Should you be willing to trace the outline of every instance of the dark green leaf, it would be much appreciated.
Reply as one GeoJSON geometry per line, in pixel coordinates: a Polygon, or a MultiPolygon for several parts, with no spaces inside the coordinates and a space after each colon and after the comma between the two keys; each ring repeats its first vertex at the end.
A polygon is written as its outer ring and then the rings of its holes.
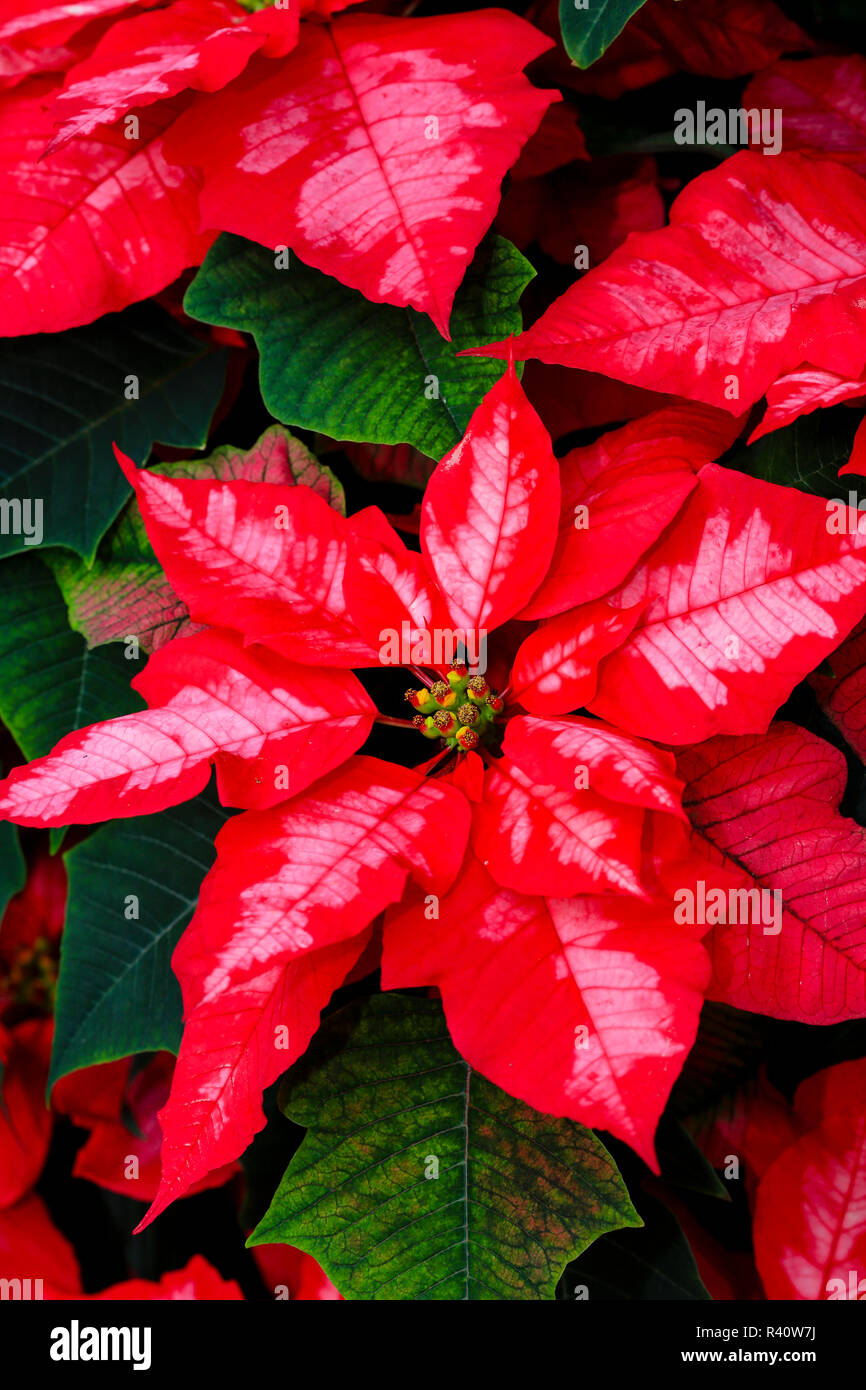
{"type": "Polygon", "coordinates": [[[709,1161],[684,1125],[670,1114],[664,1114],[656,1133],[656,1151],[661,1167],[661,1175],[666,1182],[695,1193],[729,1202],[731,1196],[709,1161]]]}
{"type": "Polygon", "coordinates": [[[849,488],[864,495],[862,482],[855,477],[838,479],[838,469],[850,459],[854,435],[862,415],[844,406],[838,406],[802,416],[791,424],[762,437],[750,445],[742,445],[724,459],[726,465],[772,483],[795,487],[815,495],[847,501],[849,488]]]}
{"type": "MultiPolygon", "coordinates": [[[[210,420],[222,393],[227,353],[191,336],[155,305],[142,305],[64,333],[0,340],[0,499],[42,499],[44,544],[65,546],[90,561],[100,538],[131,491],[116,463],[112,449],[113,440],[139,464],[145,460],[154,442],[198,449],[206,443],[210,420]],[[131,376],[138,380],[138,399],[126,399],[131,376]]],[[[24,550],[23,535],[0,534],[0,556],[24,550]]],[[[15,524],[12,512],[6,529],[15,524]]]]}
{"type": "Polygon", "coordinates": [[[570,58],[579,68],[586,68],[599,59],[641,6],[645,0],[583,0],[580,6],[576,0],[560,0],[560,24],[564,46],[570,58]]]}
{"type": "Polygon", "coordinates": [[[702,1281],[689,1244],[677,1219],[663,1203],[641,1192],[638,1206],[645,1225],[640,1230],[624,1230],[604,1235],[566,1271],[557,1291],[557,1298],[568,1300],[662,1301],[711,1300],[702,1281]]]}
{"type": "Polygon", "coordinates": [[[181,1033],[181,1000],[179,987],[170,969],[171,954],[194,909],[202,881],[214,859],[213,840],[228,814],[208,791],[192,801],[159,814],[106,824],[68,853],[69,899],[63,937],[50,1084],[74,1070],[144,1051],[178,1050],[181,1033]]]}
{"type": "Polygon", "coordinates": [[[287,1074],[282,1102],[287,1117],[309,1128],[266,1214],[248,1243],[287,1242],[313,1254],[346,1299],[531,1300],[552,1298],[562,1266],[606,1230],[639,1223],[615,1164],[593,1133],[579,1125],[535,1112],[472,1071],[453,1049],[438,1001],[388,994],[351,1005],[327,1019],[305,1057],[287,1074]]]}
{"type": "Polygon", "coordinates": [[[220,236],[185,296],[185,310],[197,319],[253,333],[259,350],[261,390],[266,407],[277,419],[346,441],[393,444],[408,443],[437,460],[460,440],[475,408],[503,373],[505,364],[494,359],[455,356],[460,349],[500,339],[521,330],[520,295],[534,273],[528,262],[504,239],[491,236],[478,251],[456,298],[451,320],[452,343],[445,342],[424,314],[367,301],[362,295],[293,258],[288,269],[276,269],[273,252],[234,236],[220,236]]]}
{"type": "Polygon", "coordinates": [[[0,566],[0,609],[5,617],[0,635],[0,715],[28,760],[43,756],[67,733],[95,722],[142,709],[144,704],[130,687],[130,680],[141,668],[139,662],[125,659],[123,647],[114,645],[89,651],[83,638],[70,630],[63,598],[49,569],[37,556],[30,554],[15,557],[0,566]]]}
{"type": "Polygon", "coordinates": [[[20,845],[17,827],[9,822],[0,822],[0,919],[11,897],[23,888],[26,877],[26,865],[20,845]]]}

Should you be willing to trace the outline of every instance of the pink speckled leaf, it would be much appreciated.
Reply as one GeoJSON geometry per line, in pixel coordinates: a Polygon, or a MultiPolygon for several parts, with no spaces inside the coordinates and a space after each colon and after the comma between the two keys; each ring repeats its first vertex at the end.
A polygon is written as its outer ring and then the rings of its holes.
{"type": "Polygon", "coordinates": [[[799,154],[762,155],[744,151],[690,182],[672,205],[669,227],[633,237],[601,265],[589,271],[514,342],[468,350],[481,355],[537,357],[546,362],[593,370],[636,385],[703,401],[738,414],[762,395],[775,379],[808,361],[817,367],[856,377],[866,364],[866,181],[839,164],[817,163],[799,154]]]}
{"type": "Polygon", "coordinates": [[[39,78],[0,97],[0,284],[3,300],[0,334],[7,336],[58,331],[86,323],[163,290],[187,267],[200,263],[212,238],[202,236],[198,229],[199,179],[189,171],[167,162],[163,149],[165,135],[188,99],[176,98],[140,112],[138,139],[127,139],[121,126],[103,127],[47,158],[40,158],[53,132],[53,122],[42,108],[54,89],[48,80],[39,78]]]}
{"type": "Polygon", "coordinates": [[[809,414],[818,409],[866,396],[866,380],[849,380],[835,373],[820,370],[806,364],[796,371],[778,379],[767,391],[767,409],[759,424],[749,436],[749,443],[791,423],[801,416],[809,414]]]}
{"type": "Polygon", "coordinates": [[[92,53],[68,72],[62,89],[53,97],[50,113],[58,127],[48,153],[104,124],[110,124],[129,112],[188,90],[217,91],[238,75],[255,52],[262,50],[270,56],[284,56],[298,41],[298,8],[280,10],[269,8],[252,17],[235,0],[179,0],[165,8],[134,16],[109,28],[92,53]]]}
{"type": "Polygon", "coordinates": [[[636,625],[643,610],[643,603],[637,603],[628,608],[611,607],[603,598],[542,622],[522,643],[516,654],[512,673],[513,697],[531,713],[541,715],[561,715],[588,705],[597,692],[599,664],[623,642],[636,625]]]}
{"type": "Polygon", "coordinates": [[[421,545],[429,570],[436,577],[455,626],[470,632],[490,631],[514,616],[525,604],[545,574],[554,550],[560,505],[559,471],[547,432],[522,391],[512,365],[473,414],[463,439],[438,465],[429,482],[422,505],[421,545]]]}
{"type": "MultiPolygon", "coordinates": [[[[135,635],[144,651],[156,651],[174,637],[193,630],[186,604],[176,594],[150,547],[138,502],[133,498],[102,542],[93,565],[88,567],[72,554],[58,550],[49,559],[68,607],[70,623],[93,647],[135,635]]],[[[208,478],[307,486],[339,510],[345,507],[342,489],[334,475],[281,426],[271,426],[249,451],[223,445],[206,458],[159,465],[159,477],[208,478]]]]}
{"type": "Polygon", "coordinates": [[[666,743],[688,743],[717,734],[763,732],[794,686],[828,655],[866,612],[866,535],[856,531],[860,513],[850,508],[844,512],[854,534],[831,534],[825,501],[709,464],[699,473],[699,485],[664,538],[618,594],[607,597],[610,605],[646,605],[631,634],[600,666],[597,694],[588,703],[594,713],[623,729],[666,743]]]}
{"type": "Polygon", "coordinates": [[[614,801],[682,816],[682,783],[676,774],[676,765],[673,756],[647,743],[623,734],[600,721],[574,717],[554,720],[518,715],[508,720],[503,745],[503,753],[540,782],[553,784],[567,791],[574,791],[580,772],[585,774],[587,786],[599,795],[614,801]]]}
{"type": "Polygon", "coordinates": [[[198,100],[172,135],[171,157],[203,170],[202,226],[236,233],[270,247],[286,244],[304,261],[374,300],[426,311],[445,337],[454,294],[497,208],[501,181],[556,94],[534,90],[520,70],[551,43],[517,16],[496,9],[428,18],[387,18],[379,15],[339,16],[333,23],[305,25],[297,50],[275,65],[259,59],[226,91],[198,100]]]}
{"type": "Polygon", "coordinates": [[[548,893],[559,897],[584,892],[614,891],[641,897],[646,896],[640,881],[642,811],[635,806],[617,805],[598,795],[592,788],[571,791],[526,773],[517,763],[502,758],[487,770],[482,803],[478,806],[474,834],[474,851],[497,882],[520,893],[548,893]]]}
{"type": "Polygon", "coordinates": [[[795,1116],[812,1125],[776,1159],[762,1177],[755,1204],[753,1234],[756,1261],[768,1299],[821,1301],[862,1300],[866,1291],[866,1119],[863,1112],[864,1072],[866,1065],[862,1059],[836,1065],[806,1080],[798,1089],[795,1099],[795,1116]],[[810,1104],[817,1086],[825,1090],[823,1109],[810,1117],[810,1104]]]}
{"type": "Polygon", "coordinates": [[[135,490],[150,541],[174,591],[184,600],[194,621],[234,627],[249,641],[275,642],[294,659],[316,665],[365,666],[378,664],[378,649],[365,640],[351,621],[342,589],[351,527],[344,517],[309,487],[274,484],[265,488],[246,480],[170,479],[137,467],[116,448],[117,459],[135,490]]]}

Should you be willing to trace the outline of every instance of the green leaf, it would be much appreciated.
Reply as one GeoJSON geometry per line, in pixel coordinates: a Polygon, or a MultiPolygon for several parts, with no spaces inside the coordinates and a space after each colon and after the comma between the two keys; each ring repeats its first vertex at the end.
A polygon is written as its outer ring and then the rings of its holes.
{"type": "MultiPolygon", "coordinates": [[[[188,622],[188,610],[171,587],[150,544],[136,499],[131,498],[100,544],[92,567],[63,550],[50,553],[47,557],[67,604],[71,626],[83,635],[91,647],[135,635],[144,651],[151,652],[172,639],[188,622]]],[[[156,471],[165,477],[242,479],[250,481],[292,481],[311,488],[345,516],[345,496],[338,478],[300,442],[279,425],[269,428],[249,450],[222,445],[205,459],[159,464],[156,471]]]]}
{"type": "Polygon", "coordinates": [[[522,323],[518,300],[535,271],[510,243],[494,235],[481,245],[457,295],[451,321],[452,343],[445,342],[424,314],[368,301],[362,295],[292,257],[290,268],[276,269],[271,251],[235,236],[223,235],[216,241],[183,301],[188,314],[203,321],[253,333],[259,352],[261,390],[266,407],[277,419],[346,441],[392,444],[409,443],[436,460],[458,443],[475,408],[505,370],[505,364],[492,358],[457,358],[457,351],[519,333],[522,323]]]}
{"type": "Polygon", "coordinates": [[[67,917],[62,939],[54,1040],[49,1087],[66,1074],[88,1066],[145,1051],[178,1051],[182,1027],[181,992],[170,967],[171,954],[194,909],[202,880],[214,861],[214,837],[229,815],[208,791],[188,803],[158,814],[106,824],[73,849],[64,858],[69,878],[67,917]]]}
{"type": "Polygon", "coordinates": [[[592,1132],[573,1122],[540,1114],[492,1085],[464,1062],[450,1041],[440,1005],[436,1000],[387,994],[354,1004],[327,1019],[304,1058],[288,1072],[282,1104],[287,1116],[309,1129],[266,1214],[247,1244],[288,1242],[312,1254],[347,1299],[499,1300],[552,1298],[562,1267],[605,1230],[640,1224],[613,1160],[592,1132]]]}
{"type": "Polygon", "coordinates": [[[637,1204],[645,1225],[639,1230],[625,1230],[605,1235],[574,1263],[569,1266],[557,1291],[558,1299],[588,1301],[708,1301],[711,1297],[702,1281],[688,1241],[676,1217],[657,1199],[641,1193],[637,1204]]]}
{"type": "Polygon", "coordinates": [[[9,822],[0,822],[0,919],[10,899],[23,888],[26,878],[26,865],[20,844],[17,827],[9,822]]]}
{"type": "Polygon", "coordinates": [[[661,1176],[668,1183],[700,1195],[730,1202],[730,1194],[707,1158],[684,1125],[671,1114],[664,1114],[656,1133],[656,1151],[661,1167],[661,1176]]]}
{"type": "MultiPolygon", "coordinates": [[[[114,460],[112,440],[139,463],[146,458],[156,440],[171,446],[201,448],[206,442],[210,420],[222,394],[228,353],[192,336],[154,305],[142,305],[106,317],[86,327],[55,334],[0,340],[0,499],[42,501],[44,544],[65,546],[90,561],[100,538],[131,491],[114,460]],[[131,376],[138,380],[138,399],[126,399],[131,376]]],[[[25,549],[24,535],[0,534],[0,557],[25,549]]],[[[4,529],[16,524],[12,510],[4,529]]]]}
{"type": "Polygon", "coordinates": [[[838,479],[838,470],[850,458],[855,433],[862,415],[842,404],[800,417],[789,425],[762,437],[750,445],[739,446],[724,459],[725,465],[772,483],[794,487],[825,498],[836,498],[847,502],[849,489],[863,494],[863,484],[854,476],[838,479]]]}
{"type": "Polygon", "coordinates": [[[578,67],[585,69],[601,57],[613,41],[622,31],[630,18],[642,7],[644,0],[584,0],[580,8],[574,0],[560,0],[559,16],[563,42],[568,55],[578,67]]]}
{"type": "Polygon", "coordinates": [[[5,617],[0,632],[0,715],[28,760],[44,756],[65,734],[92,723],[142,709],[144,704],[130,687],[130,680],[140,668],[138,662],[125,660],[123,649],[115,645],[89,651],[83,638],[69,629],[65,604],[50,570],[37,556],[30,554],[15,557],[0,566],[0,609],[5,617]]]}

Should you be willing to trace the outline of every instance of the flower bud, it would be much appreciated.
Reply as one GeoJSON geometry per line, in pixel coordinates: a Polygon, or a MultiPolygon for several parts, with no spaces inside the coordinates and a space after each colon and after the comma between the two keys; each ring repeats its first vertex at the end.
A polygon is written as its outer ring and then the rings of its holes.
{"type": "Polygon", "coordinates": [[[436,704],[441,707],[448,707],[455,703],[457,696],[455,692],[446,681],[441,680],[434,683],[430,693],[436,704]]]}
{"type": "Polygon", "coordinates": [[[474,729],[466,727],[461,727],[456,734],[456,740],[459,747],[465,751],[471,750],[477,747],[479,740],[478,735],[474,729]]]}
{"type": "Polygon", "coordinates": [[[435,712],[432,717],[435,724],[440,733],[443,737],[454,732],[457,727],[457,721],[452,713],[448,710],[440,709],[435,712]]]}

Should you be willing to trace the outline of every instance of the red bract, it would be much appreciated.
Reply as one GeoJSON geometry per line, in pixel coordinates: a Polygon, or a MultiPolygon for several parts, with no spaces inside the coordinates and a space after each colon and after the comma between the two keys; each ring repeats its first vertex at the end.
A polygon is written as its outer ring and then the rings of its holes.
{"type": "MultiPolygon", "coordinates": [[[[89,1122],[90,1134],[76,1155],[72,1176],[88,1180],[115,1193],[141,1201],[153,1201],[159,1185],[161,1137],[156,1112],[167,1100],[174,1068],[174,1058],[164,1053],[156,1056],[128,1082],[125,1099],[125,1123],[119,1099],[116,1112],[109,1117],[89,1122]]],[[[191,1193],[223,1184],[237,1171],[235,1164],[214,1170],[191,1189],[191,1193]]],[[[89,1068],[87,1074],[93,1085],[93,1072],[99,1068],[89,1068]]],[[[75,1122],[81,1124],[86,1117],[78,1115],[75,1122]]]]}
{"type": "Polygon", "coordinates": [[[35,79],[0,99],[0,237],[5,248],[0,278],[5,306],[0,331],[5,336],[58,331],[84,323],[162,290],[187,267],[200,262],[211,240],[198,231],[198,178],[166,160],[163,137],[183,108],[184,97],[142,111],[137,138],[127,139],[121,126],[103,127],[47,158],[41,158],[53,132],[53,121],[43,108],[53,89],[45,79],[35,79]]]}
{"type": "Polygon", "coordinates": [[[17,47],[43,44],[52,45],[63,43],[94,20],[123,11],[135,12],[152,7],[160,0],[76,0],[75,4],[66,0],[6,0],[3,19],[0,23],[0,43],[17,47]]]}
{"type": "Polygon", "coordinates": [[[859,54],[845,57],[816,58],[801,62],[782,62],[759,74],[748,86],[743,98],[744,107],[782,108],[784,114],[784,140],[786,149],[806,151],[820,158],[831,158],[866,174],[866,61],[859,54]]]}
{"type": "Polygon", "coordinates": [[[135,1278],[113,1285],[99,1293],[88,1297],[98,1301],[140,1300],[157,1301],[238,1301],[244,1299],[240,1288],[234,1280],[226,1280],[201,1256],[193,1256],[184,1268],[163,1274],[158,1282],[135,1278]]]}
{"type": "Polygon", "coordinates": [[[276,1298],[297,1301],[338,1301],[342,1297],[314,1259],[300,1250],[290,1246],[277,1244],[254,1246],[252,1252],[263,1281],[276,1298]]]}
{"type": "Polygon", "coordinates": [[[264,1122],[260,1095],[306,1047],[318,1024],[319,1013],[368,943],[365,929],[377,914],[401,896],[408,872],[428,891],[446,892],[459,868],[468,829],[468,809],[459,792],[377,759],[357,758],[305,795],[262,815],[241,817],[229,823],[217,838],[218,862],[203,884],[198,910],[175,953],[174,966],[183,987],[186,1027],[169,1103],[159,1118],[163,1133],[162,1182],[147,1221],[204,1174],[241,1153],[264,1122]]]}
{"type": "Polygon", "coordinates": [[[714,968],[712,995],[728,1003],[768,1015],[814,1023],[829,1023],[862,1016],[866,1010],[866,931],[863,924],[866,899],[866,830],[837,813],[846,778],[845,759],[836,749],[794,725],[779,723],[765,737],[717,738],[679,754],[678,768],[687,785],[682,798],[693,824],[719,852],[719,864],[731,877],[716,899],[705,898],[714,968]]]}
{"type": "Polygon", "coordinates": [[[171,158],[203,170],[202,227],[235,232],[272,248],[286,244],[305,262],[362,291],[372,301],[412,306],[429,314],[446,337],[453,295],[497,208],[500,183],[556,94],[535,90],[522,75],[521,68],[549,46],[549,41],[517,17],[498,10],[428,19],[343,15],[329,25],[306,25],[297,49],[277,65],[258,60],[226,92],[200,99],[177,126],[170,145],[171,158]]]}
{"type": "Polygon", "coordinates": [[[145,671],[132,684],[152,705],[148,711],[99,724],[64,739],[49,756],[14,772],[6,779],[2,809],[22,824],[88,823],[119,815],[136,815],[161,810],[197,794],[208,782],[212,762],[216,766],[221,793],[227,803],[261,808],[281,800],[286,790],[300,790],[329,767],[343,761],[363,741],[371,726],[373,710],[360,684],[349,673],[323,672],[314,677],[268,650],[243,647],[238,637],[227,631],[213,630],[174,640],[152,656],[145,671]]]}
{"type": "Polygon", "coordinates": [[[4,1278],[29,1281],[29,1292],[22,1296],[55,1301],[120,1300],[237,1300],[243,1297],[235,1281],[222,1279],[214,1268],[201,1256],[193,1256],[185,1268],[167,1273],[157,1282],[137,1278],[117,1283],[96,1294],[85,1294],[82,1289],[80,1269],[72,1247],[51,1219],[47,1207],[36,1194],[31,1194],[12,1207],[0,1212],[0,1257],[4,1278]]]}
{"type": "Polygon", "coordinates": [[[0,1211],[0,1257],[4,1278],[27,1280],[42,1279],[41,1294],[46,1299],[76,1298],[81,1296],[80,1272],[73,1248],[54,1223],[43,1201],[34,1191],[13,1205],[0,1211]]]}
{"type": "Polygon", "coordinates": [[[279,57],[291,50],[298,38],[298,11],[267,9],[252,17],[232,0],[179,0],[166,8],[132,17],[111,27],[91,54],[68,72],[62,89],[52,98],[51,113],[59,127],[47,153],[104,124],[110,124],[128,112],[190,89],[216,91],[239,74],[256,51],[279,57]]]}
{"type": "Polygon", "coordinates": [[[519,616],[527,618],[546,617],[609,593],[624,579],[678,513],[697,483],[699,467],[719,457],[735,439],[741,426],[725,412],[686,405],[652,413],[602,437],[592,445],[574,449],[561,459],[562,503],[557,546],[549,574],[519,616]]]}
{"type": "Polygon", "coordinates": [[[555,534],[553,523],[560,506],[559,477],[549,438],[535,412],[528,408],[512,370],[492,390],[474,416],[462,443],[446,458],[430,479],[422,506],[421,542],[425,560],[444,594],[454,626],[473,631],[496,628],[521,610],[547,572],[553,553],[555,534]]]}
{"type": "Polygon", "coordinates": [[[691,182],[673,204],[667,229],[635,237],[576,283],[516,342],[469,350],[473,353],[523,357],[593,370],[642,387],[669,392],[739,413],[763,395],[774,380],[806,362],[836,372],[859,375],[866,363],[866,317],[861,306],[866,279],[866,180],[835,164],[817,165],[800,154],[771,157],[744,152],[691,182]]]}
{"type": "Polygon", "coordinates": [[[793,1114],[804,1132],[769,1165],[758,1188],[754,1213],[754,1240],[756,1261],[768,1299],[861,1300],[866,1292],[866,1065],[862,1060],[843,1063],[808,1078],[797,1090],[793,1114]]]}
{"type": "Polygon", "coordinates": [[[760,423],[749,436],[750,443],[773,431],[784,427],[803,415],[810,414],[815,410],[848,401],[855,402],[866,395],[866,381],[860,379],[848,380],[836,373],[820,370],[805,364],[795,372],[779,378],[767,392],[767,409],[760,423]]]}
{"type": "Polygon", "coordinates": [[[605,661],[600,671],[598,693],[588,704],[599,716],[639,734],[675,744],[709,737],[719,732],[761,732],[797,683],[829,653],[861,617],[866,599],[866,534],[859,533],[859,512],[842,507],[847,535],[828,530],[828,511],[822,500],[709,464],[699,472],[699,484],[676,523],[610,603],[628,610],[643,604],[641,615],[623,645],[605,661]]]}
{"type": "Polygon", "coordinates": [[[21,1022],[8,1032],[0,1025],[0,1067],[2,1071],[2,1087],[0,1091],[0,1207],[10,1206],[35,1185],[47,1155],[52,1126],[52,1116],[45,1103],[45,1095],[51,1039],[51,1021],[44,1019],[21,1022]]]}

